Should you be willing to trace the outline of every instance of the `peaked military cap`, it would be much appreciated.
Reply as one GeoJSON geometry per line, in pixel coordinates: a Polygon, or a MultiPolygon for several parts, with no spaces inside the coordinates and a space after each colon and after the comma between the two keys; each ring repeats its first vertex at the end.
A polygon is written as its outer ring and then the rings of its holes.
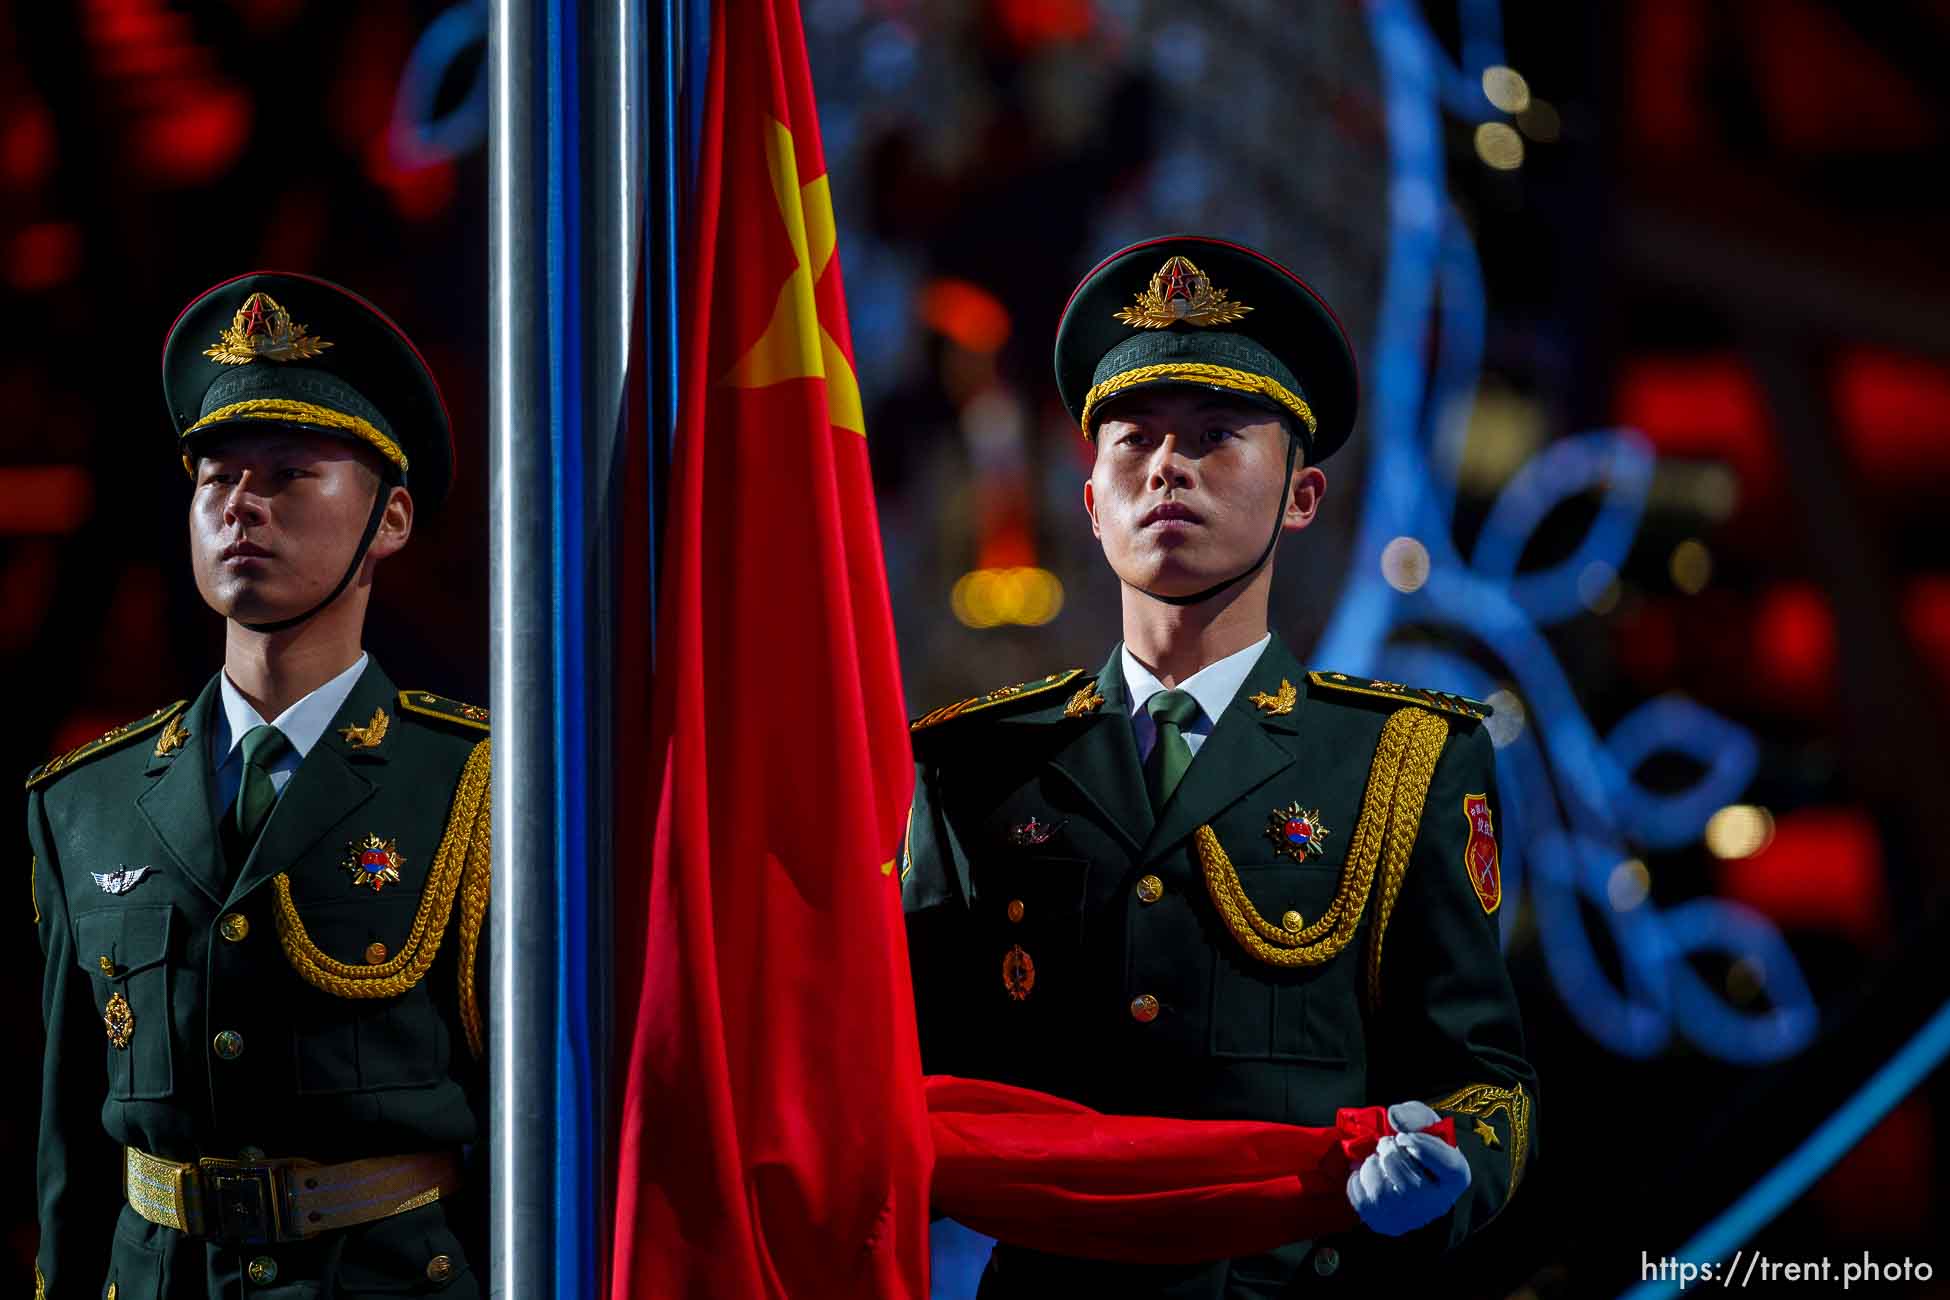
{"type": "Polygon", "coordinates": [[[224,281],[194,298],[170,328],[163,351],[163,393],[188,468],[205,439],[243,429],[293,428],[363,442],[384,457],[424,510],[437,508],[450,489],[454,460],[450,416],[432,371],[402,329],[366,299],[326,280],[298,273],[258,271],[224,281]]]}
{"type": "Polygon", "coordinates": [[[1138,242],[1108,256],[1083,278],[1066,305],[1057,330],[1055,373],[1064,403],[1086,438],[1093,438],[1102,405],[1121,392],[1164,385],[1193,385],[1239,396],[1292,419],[1311,465],[1343,446],[1353,428],[1358,402],[1358,364],[1345,331],[1327,303],[1292,271],[1249,247],[1208,236],[1172,235],[1138,242]]]}

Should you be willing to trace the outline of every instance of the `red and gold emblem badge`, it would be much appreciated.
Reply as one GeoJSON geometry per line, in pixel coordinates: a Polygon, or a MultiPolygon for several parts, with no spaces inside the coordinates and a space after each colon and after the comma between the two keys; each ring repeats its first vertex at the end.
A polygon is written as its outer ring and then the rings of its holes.
{"type": "Polygon", "coordinates": [[[1491,812],[1486,793],[1465,795],[1463,811],[1469,824],[1469,835],[1464,851],[1464,864],[1472,885],[1486,913],[1494,913],[1500,903],[1501,891],[1499,855],[1494,835],[1491,812]]]}
{"type": "Polygon", "coordinates": [[[1113,315],[1123,323],[1137,328],[1159,329],[1180,323],[1203,327],[1234,323],[1254,309],[1229,299],[1227,291],[1213,287],[1208,276],[1186,257],[1174,256],[1166,261],[1144,290],[1136,294],[1133,306],[1120,309],[1113,315]]]}
{"type": "Polygon", "coordinates": [[[1034,963],[1027,951],[1016,944],[1003,958],[1002,967],[1003,982],[1011,999],[1018,1001],[1026,1000],[1033,989],[1036,979],[1034,963]]]}
{"type": "Polygon", "coordinates": [[[235,314],[231,325],[222,331],[219,342],[206,349],[204,356],[224,365],[243,365],[260,359],[281,362],[313,358],[333,345],[330,341],[310,335],[304,326],[293,322],[289,313],[266,293],[252,292],[235,314]]]}
{"type": "Polygon", "coordinates": [[[1297,801],[1286,807],[1272,810],[1265,833],[1281,854],[1303,864],[1311,857],[1322,856],[1325,851],[1324,841],[1330,832],[1322,823],[1318,810],[1304,810],[1297,801]]]}
{"type": "Polygon", "coordinates": [[[395,840],[383,840],[376,835],[370,834],[362,841],[347,844],[348,854],[343,864],[350,874],[354,887],[365,886],[377,891],[382,890],[386,885],[398,883],[401,879],[400,870],[406,860],[397,849],[395,840]]]}

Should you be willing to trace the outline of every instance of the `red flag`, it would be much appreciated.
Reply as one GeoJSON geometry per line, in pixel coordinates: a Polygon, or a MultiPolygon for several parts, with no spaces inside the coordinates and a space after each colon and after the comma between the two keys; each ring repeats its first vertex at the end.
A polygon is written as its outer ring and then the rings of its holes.
{"type": "Polygon", "coordinates": [[[611,1297],[926,1297],[930,1147],[894,862],[913,783],[908,734],[813,91],[796,0],[720,0],[714,6],[701,142],[680,299],[684,344],[681,401],[665,520],[652,736],[657,814],[647,915],[617,922],[643,926],[641,985],[621,998],[638,1008],[624,1097],[611,1297]]]}

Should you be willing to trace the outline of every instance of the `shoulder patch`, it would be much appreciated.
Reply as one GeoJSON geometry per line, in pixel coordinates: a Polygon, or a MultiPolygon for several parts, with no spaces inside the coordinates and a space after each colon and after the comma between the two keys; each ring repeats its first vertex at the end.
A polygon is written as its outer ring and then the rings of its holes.
{"type": "Polygon", "coordinates": [[[98,755],[109,751],[168,722],[186,708],[189,701],[179,700],[146,716],[110,729],[101,736],[50,760],[33,770],[26,779],[26,788],[30,789],[98,755]]]}
{"type": "Polygon", "coordinates": [[[1492,716],[1493,708],[1489,704],[1452,693],[1352,675],[1315,670],[1308,673],[1310,684],[1319,689],[1365,696],[1420,706],[1480,721],[1492,716]]]}
{"type": "Polygon", "coordinates": [[[917,732],[965,715],[1003,705],[1013,706],[1027,700],[1038,698],[1059,690],[1087,672],[1085,668],[1075,668],[1038,679],[1003,687],[937,709],[911,722],[911,731],[917,732]]]}
{"type": "Polygon", "coordinates": [[[459,702],[430,692],[401,690],[398,694],[398,703],[402,712],[428,717],[469,729],[485,732],[490,731],[489,712],[485,707],[459,702]]]}

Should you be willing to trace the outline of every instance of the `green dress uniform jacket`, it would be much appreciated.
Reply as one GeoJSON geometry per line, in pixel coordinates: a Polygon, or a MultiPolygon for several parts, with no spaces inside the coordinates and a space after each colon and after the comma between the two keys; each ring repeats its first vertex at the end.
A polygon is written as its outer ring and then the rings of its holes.
{"type": "Polygon", "coordinates": [[[1166,806],[1154,817],[1141,769],[1118,650],[1093,680],[1080,669],[948,707],[914,724],[917,783],[901,870],[924,1069],[1036,1088],[1112,1113],[1332,1125],[1337,1108],[1419,1099],[1452,1116],[1473,1181],[1446,1217],[1400,1239],[1361,1229],[1336,1242],[1297,1242],[1265,1256],[1181,1267],[1129,1266],[998,1246],[983,1277],[982,1298],[1059,1294],[1242,1300],[1310,1289],[1359,1293],[1389,1277],[1390,1261],[1430,1260],[1488,1222],[1508,1201],[1536,1150],[1536,1085],[1498,938],[1499,881],[1481,869],[1499,808],[1485,706],[1454,696],[1304,669],[1275,636],[1211,731],[1166,806]]]}
{"type": "Polygon", "coordinates": [[[37,1295],[145,1300],[173,1297],[482,1296],[478,1257],[486,1187],[463,1176],[415,1209],[286,1241],[214,1239],[150,1221],[124,1200],[124,1147],[164,1160],[303,1158],[323,1164],[428,1153],[449,1165],[480,1136],[485,1089],[477,979],[485,981],[486,954],[477,951],[488,888],[487,712],[420,692],[401,692],[370,662],[330,726],[294,771],[245,862],[227,863],[217,823],[210,742],[223,709],[216,677],[186,709],[180,702],[51,762],[30,777],[27,815],[37,929],[45,956],[37,1295]]]}

